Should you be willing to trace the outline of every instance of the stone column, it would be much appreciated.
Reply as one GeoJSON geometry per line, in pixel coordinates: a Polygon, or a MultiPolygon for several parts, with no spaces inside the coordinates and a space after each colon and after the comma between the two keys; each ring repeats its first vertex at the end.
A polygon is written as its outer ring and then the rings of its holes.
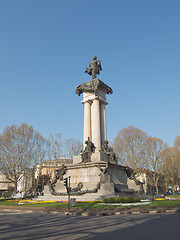
{"type": "Polygon", "coordinates": [[[102,101],[100,106],[101,114],[101,143],[102,145],[107,138],[106,122],[106,116],[105,107],[105,103],[103,102],[102,101]]]}
{"type": "Polygon", "coordinates": [[[93,99],[93,102],[91,108],[91,118],[92,134],[92,141],[94,144],[96,148],[95,151],[98,152],[100,151],[101,147],[101,136],[100,119],[100,103],[98,98],[94,98],[96,99],[93,99]]]}
{"type": "Polygon", "coordinates": [[[91,103],[90,101],[86,101],[85,103],[84,101],[84,140],[83,145],[85,149],[85,141],[88,140],[88,136],[89,137],[91,141],[91,103]]]}

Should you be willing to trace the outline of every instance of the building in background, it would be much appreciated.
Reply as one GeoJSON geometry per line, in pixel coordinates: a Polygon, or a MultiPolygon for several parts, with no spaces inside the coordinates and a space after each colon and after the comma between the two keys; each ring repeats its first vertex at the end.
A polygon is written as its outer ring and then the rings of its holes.
{"type": "Polygon", "coordinates": [[[59,158],[61,159],[53,160],[48,160],[41,164],[37,165],[36,166],[34,170],[34,188],[36,192],[42,193],[44,188],[44,185],[47,185],[53,179],[54,175],[54,171],[64,164],[67,165],[69,165],[73,163],[73,160],[70,158],[59,158]]]}
{"type": "Polygon", "coordinates": [[[4,174],[0,173],[0,191],[1,193],[7,191],[11,188],[12,190],[14,188],[14,184],[9,180],[8,180],[4,174]]]}
{"type": "MultiPolygon", "coordinates": [[[[150,170],[141,168],[140,168],[135,171],[135,178],[141,182],[143,182],[144,193],[152,195],[156,192],[156,190],[153,177],[154,176],[154,172],[150,170]]],[[[159,175],[158,178],[158,192],[161,193],[165,193],[166,190],[165,185],[164,176],[160,174],[156,173],[159,175]]]]}
{"type": "MultiPolygon", "coordinates": [[[[32,188],[33,180],[33,169],[24,169],[22,173],[18,182],[17,183],[17,192],[24,193],[30,192],[32,188]]],[[[14,188],[14,183],[7,179],[5,175],[1,173],[0,174],[0,192],[13,192],[14,188]]]]}
{"type": "Polygon", "coordinates": [[[44,162],[41,166],[39,165],[37,166],[39,169],[41,175],[47,175],[51,176],[51,180],[54,176],[54,171],[64,164],[67,165],[69,165],[73,163],[73,160],[70,158],[59,158],[61,159],[53,160],[48,160],[44,162]]]}
{"type": "Polygon", "coordinates": [[[44,162],[40,165],[41,164],[36,165],[34,172],[34,178],[36,182],[37,180],[40,176],[47,176],[51,179],[53,179],[54,175],[54,171],[64,164],[69,165],[73,163],[73,160],[70,158],[59,158],[61,159],[53,160],[48,160],[44,162]]]}
{"type": "Polygon", "coordinates": [[[33,177],[34,179],[33,169],[27,168],[25,169],[24,169],[17,184],[17,191],[21,193],[26,193],[31,192],[33,184],[33,177]]]}

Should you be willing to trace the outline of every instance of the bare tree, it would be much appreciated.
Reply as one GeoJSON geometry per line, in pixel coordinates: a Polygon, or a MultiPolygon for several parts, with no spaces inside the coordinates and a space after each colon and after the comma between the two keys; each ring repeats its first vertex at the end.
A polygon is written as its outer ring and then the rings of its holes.
{"type": "Polygon", "coordinates": [[[173,186],[178,185],[179,181],[179,177],[180,163],[180,153],[174,146],[173,148],[169,148],[164,151],[165,161],[164,166],[164,170],[163,168],[166,184],[166,186],[170,185],[173,186]]]}
{"type": "Polygon", "coordinates": [[[175,139],[174,143],[174,147],[180,152],[180,136],[177,136],[175,139]]]}
{"type": "Polygon", "coordinates": [[[41,176],[41,173],[43,162],[46,158],[47,156],[47,149],[49,145],[48,141],[41,136],[40,139],[41,137],[41,142],[37,144],[37,150],[35,159],[34,163],[33,174],[34,178],[33,176],[33,187],[32,185],[33,194],[35,195],[38,188],[38,184],[41,176]],[[41,144],[42,143],[44,144],[41,144]]]}
{"type": "Polygon", "coordinates": [[[47,156],[49,159],[50,160],[55,160],[56,162],[56,167],[57,165],[57,160],[61,157],[62,157],[63,148],[62,137],[61,133],[57,133],[54,137],[51,133],[49,140],[48,138],[47,143],[47,156]]]}
{"type": "Polygon", "coordinates": [[[1,170],[5,175],[7,179],[14,183],[14,191],[17,192],[17,183],[22,173],[25,168],[32,167],[33,165],[38,163],[43,156],[43,147],[45,142],[44,139],[38,132],[34,131],[33,127],[26,124],[23,124],[17,128],[16,124],[6,128],[5,129],[2,135],[0,135],[0,166],[1,170]]]}
{"type": "Polygon", "coordinates": [[[126,165],[134,169],[136,169],[140,167],[144,167],[147,165],[146,161],[147,159],[145,154],[146,140],[149,137],[146,133],[139,129],[133,126],[130,126],[121,130],[120,130],[114,140],[113,146],[115,151],[118,156],[118,160],[120,164],[126,165]]]}
{"type": "Polygon", "coordinates": [[[65,140],[65,154],[67,158],[72,158],[74,156],[79,155],[82,150],[83,146],[82,142],[80,140],[73,138],[69,138],[65,140]]]}
{"type": "Polygon", "coordinates": [[[153,137],[149,137],[146,141],[146,154],[148,159],[149,167],[148,167],[151,171],[152,169],[152,183],[155,187],[157,194],[159,190],[158,186],[159,181],[162,176],[163,172],[165,158],[165,154],[164,150],[168,148],[168,145],[161,140],[161,139],[153,137]]]}

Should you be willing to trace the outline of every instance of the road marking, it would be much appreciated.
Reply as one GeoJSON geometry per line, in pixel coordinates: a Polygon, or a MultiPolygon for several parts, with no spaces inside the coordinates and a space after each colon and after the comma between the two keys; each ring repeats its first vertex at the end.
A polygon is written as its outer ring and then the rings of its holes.
{"type": "Polygon", "coordinates": [[[24,212],[2,212],[4,213],[1,212],[0,214],[1,216],[6,215],[4,216],[8,215],[12,215],[23,214],[27,214],[24,212]]]}

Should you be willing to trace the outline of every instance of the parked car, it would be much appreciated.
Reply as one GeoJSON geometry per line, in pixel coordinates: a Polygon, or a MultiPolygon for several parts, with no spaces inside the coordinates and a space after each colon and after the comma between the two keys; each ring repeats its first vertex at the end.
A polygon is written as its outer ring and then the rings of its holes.
{"type": "Polygon", "coordinates": [[[180,195],[180,192],[175,192],[177,193],[173,193],[172,195],[180,195]]]}
{"type": "Polygon", "coordinates": [[[17,194],[13,194],[11,197],[11,198],[18,199],[23,199],[25,196],[25,194],[21,193],[15,193],[17,194]]]}
{"type": "Polygon", "coordinates": [[[166,194],[162,193],[157,193],[159,194],[154,194],[153,197],[156,198],[165,198],[166,194]]]}

